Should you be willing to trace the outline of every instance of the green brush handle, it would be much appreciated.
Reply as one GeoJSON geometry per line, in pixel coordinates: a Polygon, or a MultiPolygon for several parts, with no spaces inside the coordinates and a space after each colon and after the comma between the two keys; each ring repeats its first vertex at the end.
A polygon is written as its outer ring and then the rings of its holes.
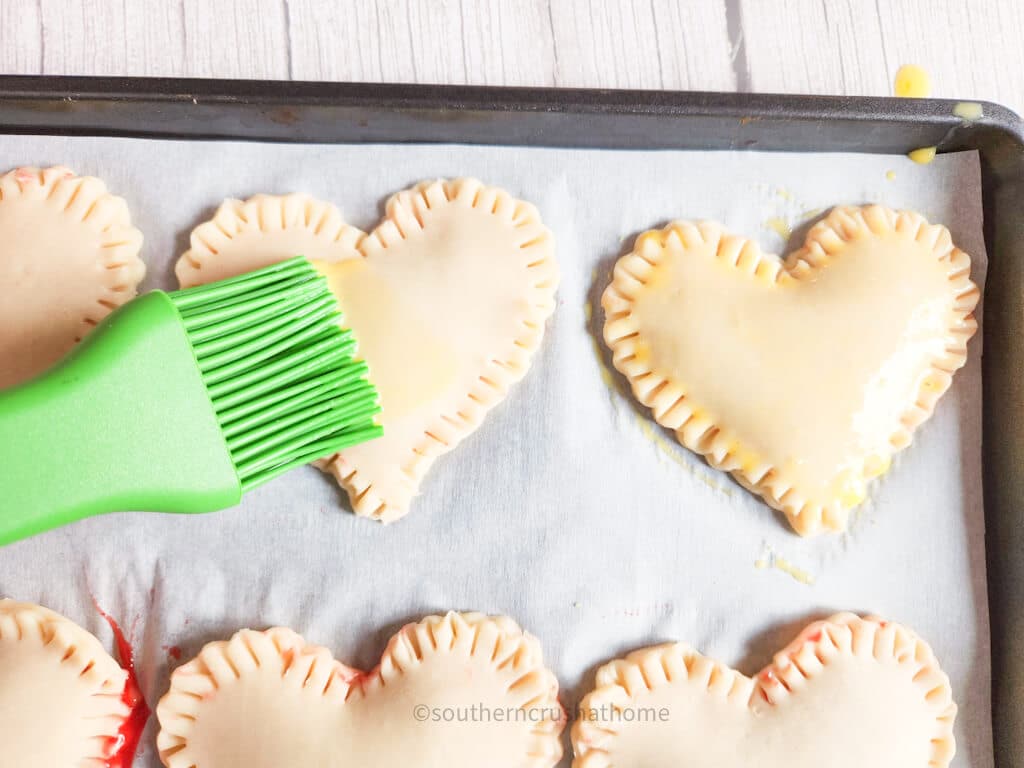
{"type": "Polygon", "coordinates": [[[236,505],[241,499],[240,482],[177,309],[165,293],[152,292],[113,312],[66,360],[40,378],[0,394],[0,545],[86,517],[121,510],[184,512],[212,511],[236,505]]]}

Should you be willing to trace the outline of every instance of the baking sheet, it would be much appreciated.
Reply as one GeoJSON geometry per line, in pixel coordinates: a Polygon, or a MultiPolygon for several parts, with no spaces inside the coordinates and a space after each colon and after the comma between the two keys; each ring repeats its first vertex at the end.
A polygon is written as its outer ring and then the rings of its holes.
{"type": "MultiPolygon", "coordinates": [[[[98,138],[4,137],[0,143],[0,168],[66,163],[79,173],[98,175],[127,200],[146,239],[147,287],[174,288],[173,263],[187,245],[188,232],[228,196],[305,191],[338,204],[350,222],[367,230],[377,222],[386,196],[425,177],[473,175],[536,203],[557,240],[563,278],[557,310],[531,372],[474,434],[433,468],[409,517],[387,528],[347,513],[343,494],[316,469],[302,469],[254,493],[236,510],[199,517],[119,514],[80,523],[0,550],[0,594],[40,602],[80,622],[110,644],[110,632],[93,607],[92,596],[132,634],[144,692],[152,705],[165,690],[170,669],[211,640],[225,638],[242,626],[289,625],[357,667],[372,667],[390,634],[407,621],[451,608],[509,614],[540,638],[569,708],[591,688],[596,666],[631,649],[677,638],[752,675],[807,622],[839,610],[871,612],[912,626],[928,639],[952,681],[958,705],[956,766],[992,766],[989,653],[981,479],[981,333],[972,340],[968,364],[909,449],[899,455],[845,535],[801,540],[768,508],[679,446],[624,395],[623,380],[607,371],[588,310],[605,286],[611,266],[637,233],[677,217],[714,219],[778,252],[788,225],[799,230],[829,205],[873,201],[916,210],[949,227],[958,245],[974,257],[973,279],[981,283],[985,268],[979,164],[975,152],[941,156],[925,167],[901,157],[868,155],[597,151],[451,146],[307,146],[98,138]]],[[[151,724],[137,765],[157,767],[151,724]]],[[[69,464],[88,446],[69,446],[53,467],[69,464]]]]}

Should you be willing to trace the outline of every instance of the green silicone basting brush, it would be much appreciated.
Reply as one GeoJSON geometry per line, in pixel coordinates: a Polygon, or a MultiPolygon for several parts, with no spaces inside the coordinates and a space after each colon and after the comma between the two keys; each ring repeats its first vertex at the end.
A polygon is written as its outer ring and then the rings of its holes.
{"type": "Polygon", "coordinates": [[[298,257],[258,271],[206,286],[171,293],[153,292],[139,297],[109,315],[68,358],[40,378],[0,393],[0,545],[85,517],[117,510],[200,512],[222,509],[238,503],[243,493],[292,468],[381,435],[374,418],[380,406],[365,363],[354,359],[355,339],[339,325],[340,310],[324,279],[305,258],[298,257]]]}

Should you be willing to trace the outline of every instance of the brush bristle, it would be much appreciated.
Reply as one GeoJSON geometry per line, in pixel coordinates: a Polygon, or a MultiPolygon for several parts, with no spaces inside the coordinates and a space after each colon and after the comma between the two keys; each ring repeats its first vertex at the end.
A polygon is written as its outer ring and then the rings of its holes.
{"type": "Polygon", "coordinates": [[[380,435],[383,429],[373,421],[380,409],[378,394],[369,379],[367,365],[353,358],[356,343],[350,331],[340,326],[341,312],[323,277],[301,256],[254,272],[216,283],[168,294],[181,316],[244,492],[298,465],[305,464],[380,435]]]}

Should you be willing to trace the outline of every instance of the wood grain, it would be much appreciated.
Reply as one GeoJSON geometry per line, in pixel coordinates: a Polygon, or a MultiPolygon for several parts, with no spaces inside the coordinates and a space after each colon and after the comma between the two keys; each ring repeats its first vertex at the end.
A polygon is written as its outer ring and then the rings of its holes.
{"type": "Polygon", "coordinates": [[[920,64],[931,74],[934,96],[993,100],[1019,110],[1024,103],[1024,49],[1019,42],[1024,31],[1024,8],[1017,2],[958,2],[950,0],[786,0],[766,4],[758,0],[739,0],[748,57],[751,63],[751,87],[758,91],[809,93],[820,92],[854,95],[888,95],[896,68],[905,63],[920,64]]]}
{"type": "Polygon", "coordinates": [[[38,74],[43,70],[42,27],[40,9],[36,2],[29,0],[22,2],[12,2],[8,0],[0,0],[0,72],[19,74],[38,74]]]}
{"type": "Polygon", "coordinates": [[[725,90],[882,95],[890,92],[894,72],[901,63],[919,63],[932,74],[935,95],[998,101],[1020,111],[1024,103],[1024,6],[1015,0],[685,0],[271,0],[0,0],[0,72],[30,74],[146,75],[491,84],[725,90]]]}

